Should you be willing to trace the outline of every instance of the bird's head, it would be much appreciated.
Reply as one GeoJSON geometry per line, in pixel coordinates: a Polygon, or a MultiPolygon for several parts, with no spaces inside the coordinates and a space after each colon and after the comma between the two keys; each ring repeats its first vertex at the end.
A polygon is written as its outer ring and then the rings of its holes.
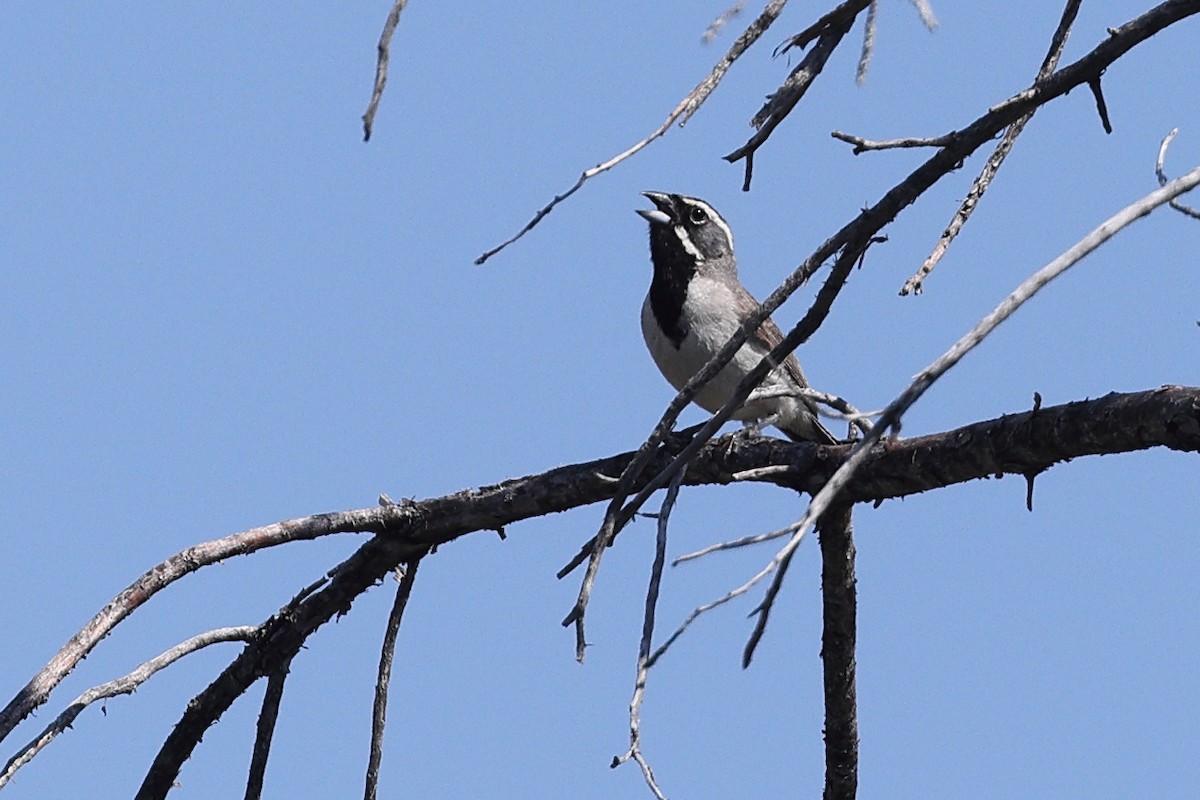
{"type": "Polygon", "coordinates": [[[713,207],[703,200],[682,195],[647,191],[642,194],[652,202],[654,209],[639,209],[638,213],[650,223],[651,256],[656,266],[663,264],[689,264],[693,269],[707,262],[733,261],[733,236],[730,227],[713,207]]]}

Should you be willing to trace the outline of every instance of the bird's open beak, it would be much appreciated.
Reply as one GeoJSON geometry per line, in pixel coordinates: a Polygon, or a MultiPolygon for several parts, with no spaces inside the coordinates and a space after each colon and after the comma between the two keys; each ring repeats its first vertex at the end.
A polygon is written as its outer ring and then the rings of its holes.
{"type": "Polygon", "coordinates": [[[652,224],[666,225],[672,222],[671,213],[672,207],[670,196],[664,193],[648,191],[641,193],[657,207],[652,210],[638,209],[637,213],[652,224]]]}

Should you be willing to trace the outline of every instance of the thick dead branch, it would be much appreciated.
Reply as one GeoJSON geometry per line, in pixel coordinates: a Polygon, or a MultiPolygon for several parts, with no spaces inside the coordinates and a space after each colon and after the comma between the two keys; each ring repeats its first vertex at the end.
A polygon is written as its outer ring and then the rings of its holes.
{"type": "MultiPolygon", "coordinates": [[[[725,158],[732,162],[752,155],[782,121],[786,118],[812,85],[834,51],[854,22],[854,17],[850,16],[826,27],[820,35],[815,46],[810,50],[777,90],[769,96],[762,108],[755,114],[750,124],[757,129],[748,142],[725,158]]],[[[749,191],[752,175],[752,159],[747,158],[742,191],[749,191]]]]}
{"type": "MultiPolygon", "coordinates": [[[[998,418],[942,433],[894,442],[871,451],[841,497],[847,502],[875,502],[993,476],[1043,471],[1060,462],[1087,455],[1110,454],[1160,447],[1200,453],[1200,388],[1173,386],[1139,393],[1120,394],[998,418]]],[[[255,541],[266,531],[288,528],[294,540],[348,532],[370,531],[386,534],[367,543],[352,558],[333,571],[331,583],[320,595],[321,608],[332,615],[406,558],[474,531],[490,531],[522,520],[609,500],[617,489],[611,476],[621,473],[636,455],[630,452],[430,499],[289,520],[215,541],[255,541]]],[[[778,466],[788,469],[764,472],[761,481],[811,493],[826,483],[848,454],[848,446],[820,448],[770,438],[732,434],[708,443],[684,473],[684,484],[729,484],[747,470],[778,466]]],[[[35,697],[28,685],[8,705],[10,728],[46,699],[49,692],[85,653],[66,647],[29,683],[44,693],[35,697]]],[[[652,457],[648,467],[655,472],[666,467],[694,431],[673,435],[652,457]]],[[[296,612],[319,616],[314,605],[306,603],[296,612]]],[[[117,623],[101,613],[105,634],[117,623]]],[[[274,636],[275,660],[285,636],[274,636]]]]}
{"type": "Polygon", "coordinates": [[[823,628],[821,654],[823,673],[825,720],[824,730],[826,770],[823,800],[854,800],[857,788],[858,734],[856,691],[856,592],[855,557],[850,506],[832,508],[816,523],[822,558],[823,628]]]}

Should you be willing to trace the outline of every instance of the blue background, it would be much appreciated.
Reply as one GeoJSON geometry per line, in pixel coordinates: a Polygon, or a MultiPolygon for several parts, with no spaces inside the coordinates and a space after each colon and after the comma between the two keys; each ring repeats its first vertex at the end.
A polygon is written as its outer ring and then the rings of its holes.
{"type": "MultiPolygon", "coordinates": [[[[512,233],[580,173],[649,133],[717,60],[750,16],[742,15],[708,48],[698,38],[724,4],[412,3],[401,20],[373,141],[360,141],[385,4],[2,4],[0,91],[0,299],[0,516],[0,682],[7,700],[100,607],[147,568],[191,544],[283,518],[374,504],[378,493],[423,498],[631,449],[650,431],[672,394],[645,352],[636,320],[649,275],[641,189],[679,191],[708,199],[734,226],[744,283],[763,297],[824,239],[928,156],[920,150],[854,155],[829,130],[880,138],[945,134],[1029,84],[1060,14],[1059,3],[935,4],[942,27],[929,34],[906,2],[884,2],[867,85],[853,85],[861,26],[848,37],[810,94],[757,155],[753,192],[741,193],[742,168],[720,160],[752,132],[745,124],[798,58],[769,51],[828,5],[794,4],[687,125],[586,187],[525,238],[480,268],[472,259],[512,233]]],[[[1182,796],[1199,785],[1196,457],[1157,450],[1062,464],[1039,478],[1032,515],[1021,479],[988,480],[858,510],[861,798],[1182,796]]],[[[382,797],[648,797],[636,766],[607,767],[627,745],[627,716],[654,525],[638,522],[607,556],[590,610],[588,662],[574,663],[572,634],[558,626],[579,585],[553,576],[598,526],[600,506],[455,541],[424,563],[400,638],[392,691],[382,797]]],[[[1152,189],[1158,141],[1180,126],[1167,166],[1177,176],[1200,161],[1200,22],[1191,18],[1136,48],[1104,75],[1114,134],[1105,136],[1084,88],[1039,111],[979,208],[919,298],[896,295],[933,246],[983,162],[975,156],[888,227],[801,358],[815,386],[879,408],[1024,278],[1120,208],[1152,189]]],[[[1048,404],[1200,380],[1199,226],[1162,209],[1054,283],[942,380],[904,420],[907,436],[1028,409],[1037,390],[1048,404]]],[[[738,665],[756,595],[702,619],[653,672],[642,719],[645,751],[670,797],[817,796],[823,779],[818,549],[804,543],[752,669],[738,665]]],[[[377,650],[393,594],[391,579],[313,637],[291,667],[264,796],[357,797],[365,766],[377,650]]],[[[4,745],[5,760],[76,695],[204,629],[259,622],[365,540],[347,534],[231,560],[176,583],[126,621],[4,745]]],[[[14,779],[11,797],[130,796],[185,705],[237,651],[229,644],[197,654],[81,719],[14,779]]],[[[773,488],[686,489],[673,516],[671,554],[788,524],[802,512],[800,499],[773,488]]],[[[181,775],[180,797],[241,796],[262,683],[211,730],[181,775]]],[[[660,607],[660,632],[750,576],[771,556],[771,548],[715,556],[669,571],[660,607]]],[[[1076,59],[1149,2],[1085,4],[1062,63],[1076,59]]],[[[785,329],[807,309],[810,287],[775,314],[785,329]]]]}

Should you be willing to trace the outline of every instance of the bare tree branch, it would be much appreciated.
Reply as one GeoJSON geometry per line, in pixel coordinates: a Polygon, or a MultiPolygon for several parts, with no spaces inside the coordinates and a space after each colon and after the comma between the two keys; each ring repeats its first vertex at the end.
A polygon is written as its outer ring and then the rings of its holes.
{"type": "Polygon", "coordinates": [[[96,701],[131,693],[156,673],[183,657],[213,644],[237,641],[248,641],[258,629],[253,626],[241,626],[216,629],[195,636],[178,644],[156,657],[142,664],[123,677],[91,688],[74,699],[61,714],[37,736],[8,761],[0,775],[0,789],[9,782],[18,769],[28,763],[57,736],[72,726],[75,720],[84,709],[96,701]]]}
{"type": "Polygon", "coordinates": [[[613,168],[639,152],[655,140],[665,135],[674,123],[685,124],[715,89],[733,63],[752,45],[756,42],[782,11],[788,0],[770,0],[759,16],[735,41],[726,54],[713,68],[709,74],[686,95],[658,128],[628,149],[604,162],[585,170],[571,187],[537,211],[531,220],[513,236],[479,256],[474,262],[479,266],[530,231],[560,203],[564,201],[581,188],[586,181],[613,168]]]}
{"type": "Polygon", "coordinates": [[[742,191],[749,191],[752,175],[752,155],[788,115],[806,93],[823,69],[832,53],[853,24],[855,16],[850,16],[827,26],[820,35],[815,46],[809,51],[776,91],[771,94],[761,109],[755,115],[749,124],[757,129],[746,144],[723,158],[732,162],[745,158],[746,162],[742,191]]]}
{"type": "Polygon", "coordinates": [[[346,613],[352,602],[401,561],[419,558],[428,546],[413,544],[404,537],[376,537],[362,546],[348,559],[330,571],[328,581],[321,580],[313,586],[324,586],[318,591],[305,590],[278,613],[262,623],[259,633],[209,686],[189,702],[180,720],[164,742],[148,771],[136,796],[136,800],[162,800],[172,787],[181,767],[205,733],[234,701],[262,676],[271,674],[295,655],[314,631],[336,615],[346,613]]]}
{"type": "Polygon", "coordinates": [[[1107,220],[1057,258],[1030,276],[970,331],[961,338],[945,353],[917,375],[912,382],[886,409],[870,432],[854,446],[846,460],[814,497],[802,521],[802,526],[765,568],[774,572],[773,581],[758,612],[758,620],[745,656],[748,661],[766,623],[772,601],[782,584],[792,555],[802,539],[806,527],[828,510],[839,492],[866,457],[867,452],[889,427],[898,429],[902,416],[938,378],[954,366],[1022,305],[1055,278],[1069,269],[1125,227],[1200,183],[1200,167],[1129,205],[1107,220]]]}
{"type": "Polygon", "coordinates": [[[393,6],[385,22],[377,47],[377,60],[376,71],[372,94],[367,108],[362,117],[364,136],[364,142],[370,141],[375,117],[387,81],[391,42],[399,21],[400,16],[407,4],[408,0],[394,0],[393,6]]]}
{"type": "MultiPolygon", "coordinates": [[[[1144,392],[1119,394],[1006,416],[938,434],[897,441],[867,452],[854,478],[841,492],[841,503],[875,502],[1002,474],[1027,476],[1081,456],[1135,451],[1160,446],[1185,452],[1200,453],[1200,388],[1168,387],[1144,392]]],[[[285,619],[271,618],[238,659],[201,695],[180,724],[208,726],[242,692],[273,665],[294,654],[309,633],[348,605],[395,566],[435,545],[476,530],[492,530],[516,521],[610,499],[615,488],[608,475],[619,473],[635,454],[623,454],[396,507],[367,509],[281,522],[301,530],[325,529],[333,516],[360,524],[373,513],[386,536],[376,537],[309,590],[325,587],[296,606],[285,619]]],[[[726,484],[736,480],[735,475],[757,467],[789,467],[762,480],[791,489],[814,494],[830,481],[849,456],[848,447],[825,448],[825,458],[815,458],[813,446],[770,438],[733,434],[711,442],[687,468],[684,484],[726,484]]],[[[662,469],[689,436],[677,433],[650,466],[662,469]]],[[[677,631],[647,659],[651,667],[681,632],[677,631]]],[[[703,612],[710,604],[692,613],[689,622],[703,612]]]]}
{"type": "Polygon", "coordinates": [[[870,61],[873,53],[877,30],[878,0],[872,0],[868,8],[864,24],[863,42],[856,72],[856,82],[860,87],[865,84],[870,61]]]}
{"type": "Polygon", "coordinates": [[[357,532],[381,532],[404,515],[402,510],[386,511],[366,509],[317,515],[267,525],[192,546],[152,568],[114,598],[62,647],[59,651],[0,712],[0,741],[31,711],[45,702],[53,688],[121,621],[165,587],[198,569],[238,555],[245,555],[292,541],[307,540],[334,533],[357,532]]]}
{"type": "Polygon", "coordinates": [[[375,800],[377,795],[378,777],[383,751],[382,743],[385,725],[388,694],[396,641],[403,615],[411,595],[420,561],[416,559],[408,563],[400,576],[395,599],[389,617],[382,646],[373,709],[372,730],[369,760],[366,775],[364,794],[365,800],[375,800]]]}
{"type": "Polygon", "coordinates": [[[903,148],[945,147],[953,142],[954,138],[953,134],[936,137],[922,138],[915,138],[911,137],[886,140],[870,140],[854,135],[835,130],[830,133],[832,137],[850,144],[854,145],[853,154],[858,155],[866,151],[903,148]]]}
{"type": "Polygon", "coordinates": [[[871,4],[872,0],[846,0],[825,14],[807,28],[787,40],[775,50],[775,55],[781,55],[793,47],[804,48],[831,28],[852,24],[857,15],[871,4]]]}
{"type": "MultiPolygon", "coordinates": [[[[1169,180],[1164,171],[1164,162],[1168,148],[1178,133],[1178,128],[1174,128],[1165,136],[1160,145],[1157,157],[1155,170],[1160,186],[1164,186],[1169,180]]],[[[1183,204],[1176,200],[1172,200],[1169,204],[1175,210],[1195,219],[1200,219],[1200,211],[1183,204]]]]}
{"type": "MultiPolygon", "coordinates": [[[[841,497],[847,502],[871,502],[923,492],[993,475],[1038,473],[1064,460],[1090,455],[1129,452],[1161,446],[1188,452],[1200,452],[1200,388],[1169,387],[1147,392],[1118,395],[1038,411],[982,422],[947,432],[891,443],[887,449],[871,453],[841,497]]],[[[405,548],[421,550],[479,530],[491,531],[519,521],[612,499],[617,487],[610,475],[621,474],[637,454],[629,452],[438,497],[381,508],[367,508],[284,521],[188,549],[147,573],[164,572],[187,553],[205,551],[218,542],[237,541],[249,548],[272,531],[287,531],[282,540],[301,540],[342,533],[368,531],[386,533],[386,540],[373,540],[348,565],[370,572],[362,583],[364,589],[403,559],[405,548]],[[378,568],[362,566],[370,557],[392,562],[378,568]]],[[[826,448],[821,459],[810,444],[732,434],[710,442],[689,465],[683,479],[686,484],[730,484],[749,470],[776,466],[788,468],[763,475],[761,481],[812,494],[820,489],[846,459],[848,446],[826,448]]],[[[68,672],[81,657],[79,643],[103,620],[105,636],[119,620],[109,618],[112,602],[69,642],[8,705],[11,714],[24,709],[12,726],[45,700],[61,678],[62,663],[71,661],[68,672]]],[[[670,436],[647,465],[652,472],[662,471],[695,432],[691,430],[670,436]]],[[[345,565],[332,571],[339,580],[349,567],[345,565]]],[[[140,582],[129,587],[157,590],[140,582]]]]}
{"type": "Polygon", "coordinates": [[[938,28],[938,22],[932,9],[927,0],[909,0],[917,10],[926,29],[932,32],[938,28]]]}
{"type": "MultiPolygon", "coordinates": [[[[933,251],[914,275],[908,279],[900,291],[901,296],[921,293],[924,279],[938,264],[982,197],[1019,136],[1036,111],[1035,107],[1015,121],[1006,130],[1004,136],[989,158],[980,174],[976,177],[965,199],[938,241],[933,251]]],[[[1082,0],[1068,0],[1035,81],[1042,81],[1055,70],[1061,57],[1082,0]]]]}
{"type": "MultiPolygon", "coordinates": [[[[952,140],[870,207],[828,239],[767,298],[702,370],[675,396],[623,475],[599,532],[585,547],[588,552],[560,571],[560,577],[588,559],[590,572],[597,552],[609,544],[654,488],[661,488],[682,465],[682,461],[701,447],[744,401],[771,368],[815,332],[828,313],[854,265],[874,236],[907,206],[979,147],[1034,107],[1044,104],[1099,74],[1124,53],[1180,19],[1200,12],[1200,0],[1169,0],[1111,32],[1108,38],[1079,60],[999,104],[953,136],[952,140]],[[741,382],[725,406],[703,425],[679,462],[655,477],[639,495],[626,504],[629,490],[683,410],[691,402],[700,388],[719,372],[757,328],[830,257],[842,251],[808,312],[770,354],[741,382]]],[[[582,615],[595,576],[588,578],[564,624],[576,622],[582,615]]]]}

